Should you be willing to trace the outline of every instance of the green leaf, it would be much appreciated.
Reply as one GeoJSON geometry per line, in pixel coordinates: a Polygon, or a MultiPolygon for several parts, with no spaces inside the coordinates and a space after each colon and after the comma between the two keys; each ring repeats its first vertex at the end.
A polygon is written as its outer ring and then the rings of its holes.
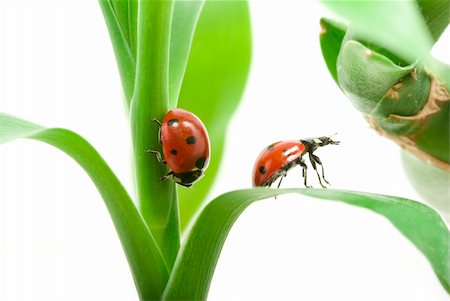
{"type": "Polygon", "coordinates": [[[212,157],[204,178],[196,184],[194,189],[179,189],[181,226],[185,228],[200,207],[216,176],[221,160],[228,122],[239,104],[246,82],[249,70],[251,54],[251,36],[249,10],[247,1],[206,1],[198,22],[181,91],[179,102],[179,107],[192,111],[205,123],[209,133],[212,157]]]}
{"type": "Polygon", "coordinates": [[[140,212],[153,234],[163,253],[170,270],[179,248],[178,204],[175,191],[175,185],[173,181],[159,181],[160,177],[168,172],[168,168],[160,164],[153,154],[146,153],[147,149],[161,151],[158,134],[158,126],[150,120],[154,118],[162,120],[169,107],[169,61],[170,37],[173,8],[173,1],[139,1],[137,41],[136,74],[135,84],[130,113],[136,185],[140,212]]]}
{"type": "Polygon", "coordinates": [[[177,260],[163,296],[164,300],[206,300],[211,280],[217,261],[226,238],[233,224],[244,210],[255,201],[286,193],[297,193],[323,199],[339,201],[368,209],[385,217],[427,257],[440,281],[447,291],[450,291],[450,272],[449,241],[450,233],[441,218],[435,211],[423,204],[405,198],[349,191],[324,189],[286,189],[276,190],[259,188],[255,189],[240,190],[226,193],[213,200],[204,208],[189,234],[177,260]]]}
{"type": "Polygon", "coordinates": [[[197,22],[205,0],[196,0],[194,1],[175,1],[173,16],[170,45],[169,92],[169,107],[176,107],[188,60],[190,50],[197,22]]]}
{"type": "Polygon", "coordinates": [[[61,150],[71,157],[83,168],[93,181],[101,195],[110,214],[130,265],[137,289],[141,299],[147,300],[152,299],[158,299],[161,295],[167,281],[169,274],[159,249],[155,241],[127,192],[110,168],[96,150],[85,140],[75,133],[65,129],[57,128],[46,128],[0,112],[0,144],[20,138],[26,138],[38,140],[49,144],[61,150]]]}
{"type": "MultiPolygon", "coordinates": [[[[109,31],[112,43],[115,51],[118,64],[126,97],[127,108],[129,108],[134,89],[137,40],[138,0],[99,0],[109,31]]],[[[197,0],[193,1],[175,1],[174,4],[170,37],[170,58],[169,89],[170,107],[175,107],[177,103],[188,59],[190,49],[198,18],[203,6],[204,0],[197,0]]]]}
{"type": "Polygon", "coordinates": [[[116,20],[121,30],[122,31],[128,45],[131,46],[130,33],[128,16],[129,18],[129,5],[128,0],[108,0],[109,3],[113,10],[116,17],[116,20]]]}
{"type": "Polygon", "coordinates": [[[100,5],[103,13],[110,36],[115,54],[120,74],[125,96],[125,104],[128,110],[133,94],[135,70],[135,59],[133,50],[130,45],[130,32],[126,20],[128,13],[128,6],[127,1],[117,0],[119,1],[103,0],[99,0],[100,5]]]}
{"type": "Polygon", "coordinates": [[[400,1],[367,1],[363,0],[347,1],[333,1],[321,0],[325,5],[339,15],[350,21],[352,27],[359,37],[360,37],[390,51],[407,62],[413,62],[420,58],[426,63],[430,60],[429,53],[433,44],[433,40],[428,30],[425,22],[416,3],[412,0],[400,1]]]}
{"type": "Polygon", "coordinates": [[[323,56],[328,69],[336,83],[338,84],[337,71],[337,60],[341,46],[343,40],[346,32],[346,26],[330,19],[322,18],[320,21],[321,30],[320,35],[320,43],[323,56]]]}
{"type": "Polygon", "coordinates": [[[435,43],[437,41],[448,25],[450,21],[450,0],[416,0],[417,4],[419,5],[420,11],[423,16],[435,43]]]}
{"type": "Polygon", "coordinates": [[[135,58],[136,56],[137,46],[137,42],[138,20],[138,0],[128,0],[128,28],[130,35],[130,48],[134,56],[135,58]]]}
{"type": "MultiPolygon", "coordinates": [[[[326,18],[322,18],[320,21],[321,28],[320,39],[322,54],[329,70],[335,81],[337,82],[336,62],[347,27],[339,22],[326,18]]],[[[446,0],[416,0],[417,4],[429,30],[434,42],[436,42],[450,22],[450,1],[446,0]]],[[[379,49],[368,48],[382,53],[379,49]]],[[[364,41],[358,41],[364,43],[364,41]]]]}
{"type": "Polygon", "coordinates": [[[450,221],[450,209],[449,205],[450,195],[450,172],[428,163],[405,151],[402,151],[402,161],[404,168],[409,180],[419,194],[440,213],[450,221]]]}
{"type": "Polygon", "coordinates": [[[404,76],[409,73],[414,69],[414,65],[403,67],[397,65],[384,56],[367,48],[359,42],[350,40],[344,44],[339,55],[337,65],[338,79],[341,88],[356,108],[365,114],[368,114],[375,108],[386,92],[404,76]]]}
{"type": "Polygon", "coordinates": [[[430,93],[430,80],[427,73],[419,69],[415,69],[413,73],[410,73],[405,76],[393,87],[381,99],[375,108],[369,115],[376,118],[389,118],[392,114],[404,116],[413,116],[420,112],[425,106],[430,93]]]}

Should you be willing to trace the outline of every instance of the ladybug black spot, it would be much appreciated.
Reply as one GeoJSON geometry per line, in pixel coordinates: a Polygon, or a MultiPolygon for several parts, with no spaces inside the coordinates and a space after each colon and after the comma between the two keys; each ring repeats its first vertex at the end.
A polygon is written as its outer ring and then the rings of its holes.
{"type": "Polygon", "coordinates": [[[175,155],[177,155],[177,150],[175,149],[171,149],[170,152],[170,154],[175,155]]]}
{"type": "Polygon", "coordinates": [[[266,149],[266,150],[270,151],[273,150],[274,146],[274,144],[269,145],[266,149]]]}
{"type": "Polygon", "coordinates": [[[179,122],[179,120],[177,119],[171,119],[166,123],[170,126],[177,126],[179,122]]]}
{"type": "Polygon", "coordinates": [[[204,166],[206,161],[206,157],[202,157],[198,159],[195,164],[196,167],[201,170],[204,166]]]}
{"type": "Polygon", "coordinates": [[[266,168],[264,166],[260,166],[259,171],[261,174],[265,174],[266,172],[266,168]]]}
{"type": "Polygon", "coordinates": [[[195,144],[197,139],[196,138],[195,136],[188,136],[190,137],[186,138],[186,143],[189,144],[195,144]]]}

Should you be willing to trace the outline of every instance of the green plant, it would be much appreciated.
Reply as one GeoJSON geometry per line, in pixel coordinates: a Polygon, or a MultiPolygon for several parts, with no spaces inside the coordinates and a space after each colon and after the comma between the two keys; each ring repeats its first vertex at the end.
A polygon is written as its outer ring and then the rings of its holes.
{"type": "Polygon", "coordinates": [[[336,82],[352,103],[364,116],[370,125],[380,134],[392,140],[404,149],[402,156],[405,169],[411,182],[419,193],[445,216],[450,217],[448,201],[450,197],[450,135],[450,67],[432,58],[430,52],[432,46],[438,40],[450,21],[450,2],[446,0],[429,1],[416,0],[412,1],[371,2],[359,1],[347,2],[325,1],[323,2],[352,23],[347,26],[328,19],[321,19],[322,32],[320,37],[323,56],[330,72],[336,82]]]}
{"type": "Polygon", "coordinates": [[[0,144],[19,138],[35,139],[53,145],[68,154],[85,170],[97,187],[112,218],[129,263],[140,298],[144,300],[205,300],[215,266],[227,234],[238,217],[252,202],[284,193],[299,193],[309,196],[341,201],[345,203],[366,208],[386,217],[427,257],[444,287],[449,291],[449,232],[439,216],[431,208],[416,202],[396,197],[338,190],[292,189],[276,190],[252,189],[229,192],[211,201],[202,209],[197,219],[193,219],[215,177],[223,148],[226,125],[238,103],[247,77],[250,58],[250,29],[247,2],[231,2],[114,1],[102,0],[101,4],[110,33],[117,59],[124,90],[126,108],[129,112],[134,155],[133,166],[136,178],[137,206],[102,157],[84,138],[69,130],[56,128],[46,128],[6,114],[0,113],[0,144]],[[148,120],[153,117],[161,118],[168,109],[177,105],[195,112],[207,126],[211,137],[213,156],[206,178],[196,185],[196,190],[178,190],[173,182],[158,182],[159,176],[167,171],[145,153],[145,149],[158,149],[157,130],[148,120]],[[180,238],[190,220],[194,225],[181,246],[180,238]]]}

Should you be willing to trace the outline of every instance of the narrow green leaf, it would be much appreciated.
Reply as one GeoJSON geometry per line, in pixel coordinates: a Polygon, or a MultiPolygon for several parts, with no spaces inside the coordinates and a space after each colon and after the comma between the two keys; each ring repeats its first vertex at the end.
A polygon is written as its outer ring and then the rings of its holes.
{"type": "Polygon", "coordinates": [[[341,46],[343,40],[346,32],[346,26],[330,19],[322,18],[320,21],[321,30],[320,35],[320,43],[323,56],[328,69],[332,76],[335,81],[339,87],[337,76],[337,60],[341,46]]]}
{"type": "Polygon", "coordinates": [[[135,60],[131,47],[130,49],[129,40],[130,38],[128,28],[124,28],[124,14],[123,1],[115,1],[115,6],[113,5],[113,1],[107,0],[99,0],[100,5],[103,13],[110,36],[115,54],[124,91],[125,97],[125,104],[127,108],[129,108],[133,94],[135,70],[135,60]]]}
{"type": "Polygon", "coordinates": [[[206,300],[211,280],[217,261],[226,238],[233,224],[244,210],[253,202],[286,193],[298,193],[318,198],[338,201],[365,208],[384,216],[424,254],[430,262],[436,274],[447,291],[450,291],[450,272],[449,241],[450,233],[441,218],[435,211],[423,204],[403,198],[342,190],[319,189],[285,189],[277,190],[260,188],[254,189],[240,190],[226,193],[213,200],[204,208],[189,234],[177,260],[163,296],[164,300],[206,300]]]}
{"type": "Polygon", "coordinates": [[[129,22],[128,18],[129,14],[128,7],[129,7],[128,0],[108,0],[113,10],[116,17],[116,19],[121,30],[126,39],[128,45],[132,45],[130,43],[130,37],[129,22]]]}
{"type": "Polygon", "coordinates": [[[417,4],[419,5],[420,11],[423,16],[435,43],[437,41],[448,25],[450,21],[450,0],[416,0],[417,4]]]}
{"type": "Polygon", "coordinates": [[[0,113],[0,144],[20,138],[26,138],[38,140],[49,144],[61,150],[71,157],[83,168],[93,181],[101,195],[110,214],[123,247],[129,263],[139,295],[143,300],[158,299],[161,295],[167,281],[169,274],[159,249],[154,239],[127,192],[109,167],[97,151],[85,140],[75,133],[65,129],[55,128],[46,128],[6,114],[0,113]]]}
{"type": "Polygon", "coordinates": [[[136,80],[130,114],[133,146],[135,174],[139,207],[141,213],[160,247],[170,270],[179,248],[179,230],[178,221],[171,220],[177,217],[177,206],[176,193],[174,193],[175,185],[173,181],[159,181],[160,177],[168,172],[167,167],[161,165],[152,154],[146,153],[148,149],[161,151],[161,147],[158,142],[158,126],[150,120],[156,118],[161,120],[168,110],[169,100],[169,47],[173,8],[173,1],[138,1],[139,9],[137,41],[136,80]],[[173,238],[167,242],[166,237],[173,238]]]}
{"type": "Polygon", "coordinates": [[[128,27],[130,38],[130,48],[134,56],[135,57],[136,57],[137,45],[137,40],[138,18],[138,0],[128,0],[128,27]]]}
{"type": "Polygon", "coordinates": [[[204,122],[208,130],[211,142],[212,157],[204,178],[195,185],[195,189],[179,189],[181,224],[184,229],[200,207],[216,176],[222,156],[225,136],[228,123],[240,100],[247,80],[251,56],[251,36],[249,10],[247,1],[206,1],[199,19],[192,46],[179,100],[179,107],[192,111],[204,122]]]}
{"type": "Polygon", "coordinates": [[[359,36],[389,50],[404,60],[409,62],[413,62],[420,58],[426,62],[430,59],[429,54],[433,41],[417,5],[414,0],[396,1],[367,1],[363,0],[347,1],[337,1],[321,0],[324,4],[336,13],[350,21],[352,26],[356,31],[359,36]]]}
{"type": "Polygon", "coordinates": [[[190,50],[197,22],[205,0],[194,0],[192,1],[175,1],[173,14],[170,46],[169,91],[169,107],[176,107],[180,91],[188,60],[190,50]]]}

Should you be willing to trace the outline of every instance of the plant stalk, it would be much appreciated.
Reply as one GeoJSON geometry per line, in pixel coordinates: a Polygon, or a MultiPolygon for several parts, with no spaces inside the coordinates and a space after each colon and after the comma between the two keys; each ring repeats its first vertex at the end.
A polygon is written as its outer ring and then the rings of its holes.
{"type": "Polygon", "coordinates": [[[138,2],[138,19],[136,65],[136,76],[133,97],[131,104],[131,125],[136,185],[140,212],[150,229],[165,258],[167,266],[171,269],[180,245],[180,237],[177,196],[174,181],[159,181],[160,177],[168,172],[168,168],[160,164],[152,154],[145,153],[147,149],[161,151],[161,147],[158,142],[158,126],[150,121],[153,117],[161,120],[169,108],[169,55],[171,26],[174,2],[170,0],[147,0],[138,2]]]}

